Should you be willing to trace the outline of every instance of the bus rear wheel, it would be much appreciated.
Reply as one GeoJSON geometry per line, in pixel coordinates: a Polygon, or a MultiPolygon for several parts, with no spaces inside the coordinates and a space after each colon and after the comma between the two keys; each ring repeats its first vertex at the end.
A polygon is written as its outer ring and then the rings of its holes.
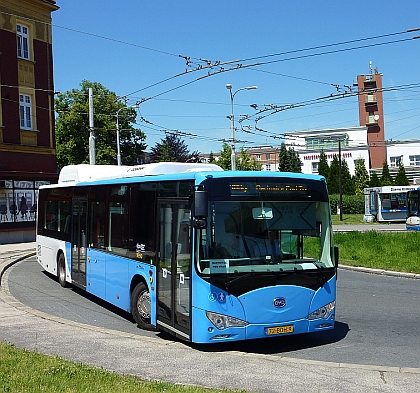
{"type": "Polygon", "coordinates": [[[67,287],[66,276],[65,259],[64,254],[61,253],[58,258],[57,265],[57,274],[58,280],[61,286],[63,287],[67,287]]]}
{"type": "Polygon", "coordinates": [[[131,305],[132,315],[139,327],[145,330],[155,330],[155,326],[151,325],[150,310],[151,309],[150,294],[147,289],[144,283],[137,284],[132,293],[131,301],[131,305]]]}

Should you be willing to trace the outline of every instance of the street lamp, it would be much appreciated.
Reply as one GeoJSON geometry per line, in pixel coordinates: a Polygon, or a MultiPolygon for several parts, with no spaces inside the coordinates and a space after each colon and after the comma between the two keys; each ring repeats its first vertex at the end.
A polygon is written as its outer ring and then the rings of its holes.
{"type": "Polygon", "coordinates": [[[226,84],[226,88],[228,89],[230,93],[231,103],[231,117],[230,115],[231,123],[231,166],[232,170],[236,170],[235,138],[234,111],[234,98],[237,93],[242,90],[251,90],[259,88],[257,86],[253,86],[245,87],[237,89],[233,94],[232,91],[232,85],[230,84],[226,84]]]}
{"type": "Polygon", "coordinates": [[[136,108],[140,107],[138,105],[134,105],[134,106],[127,107],[123,107],[119,109],[116,113],[116,125],[117,145],[117,165],[120,166],[121,166],[121,161],[120,142],[120,138],[119,119],[119,112],[124,109],[131,108],[136,108]]]}

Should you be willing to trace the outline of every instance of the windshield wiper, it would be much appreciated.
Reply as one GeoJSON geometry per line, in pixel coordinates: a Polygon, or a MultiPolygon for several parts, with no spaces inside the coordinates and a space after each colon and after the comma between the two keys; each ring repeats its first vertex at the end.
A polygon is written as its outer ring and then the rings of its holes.
{"type": "Polygon", "coordinates": [[[243,275],[239,276],[233,278],[225,283],[225,285],[229,285],[236,281],[241,280],[245,278],[253,276],[257,272],[250,272],[243,275]]]}
{"type": "Polygon", "coordinates": [[[320,281],[321,286],[323,283],[327,282],[327,278],[322,268],[316,263],[317,262],[313,260],[309,260],[304,262],[309,262],[316,266],[316,267],[319,271],[321,273],[322,279],[320,281]]]}
{"type": "Polygon", "coordinates": [[[226,282],[225,283],[225,287],[228,293],[229,294],[230,294],[229,285],[237,281],[240,281],[246,278],[251,277],[257,274],[255,273],[257,272],[249,272],[249,273],[236,277],[226,282]]]}

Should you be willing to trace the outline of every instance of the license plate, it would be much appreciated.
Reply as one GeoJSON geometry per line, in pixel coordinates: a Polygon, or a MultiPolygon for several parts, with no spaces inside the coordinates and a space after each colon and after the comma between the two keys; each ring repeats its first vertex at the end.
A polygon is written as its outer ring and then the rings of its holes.
{"type": "Polygon", "coordinates": [[[277,327],[267,328],[267,334],[270,335],[275,335],[282,334],[293,333],[294,329],[294,325],[287,325],[285,326],[281,326],[277,327]]]}

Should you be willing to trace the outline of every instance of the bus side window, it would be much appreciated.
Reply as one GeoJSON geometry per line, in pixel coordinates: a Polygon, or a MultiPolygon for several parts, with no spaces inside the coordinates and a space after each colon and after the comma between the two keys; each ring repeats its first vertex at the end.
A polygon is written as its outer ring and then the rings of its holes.
{"type": "Polygon", "coordinates": [[[104,249],[105,247],[105,233],[106,215],[105,202],[98,201],[96,202],[91,202],[90,215],[90,223],[89,227],[90,229],[89,244],[91,248],[104,249]]]}
{"type": "Polygon", "coordinates": [[[122,255],[126,255],[128,252],[128,222],[129,224],[128,215],[128,203],[110,202],[109,209],[109,225],[108,229],[109,233],[109,237],[108,241],[109,247],[109,251],[122,255]]]}

